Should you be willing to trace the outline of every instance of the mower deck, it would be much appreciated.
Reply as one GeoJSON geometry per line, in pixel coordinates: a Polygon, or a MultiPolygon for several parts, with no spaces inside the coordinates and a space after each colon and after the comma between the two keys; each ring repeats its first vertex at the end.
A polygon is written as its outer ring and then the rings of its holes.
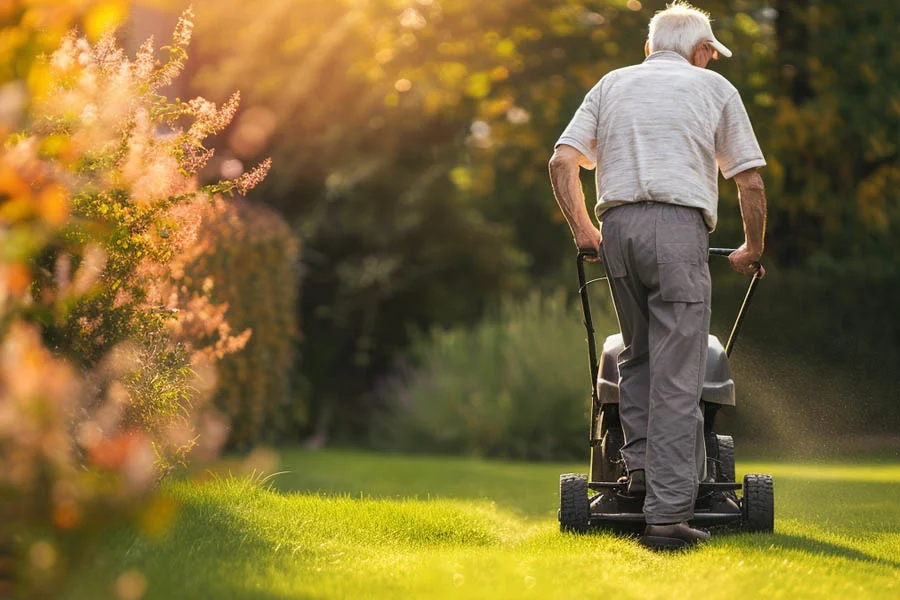
{"type": "MultiPolygon", "coordinates": [[[[601,527],[613,529],[638,530],[643,528],[645,524],[643,510],[644,495],[628,495],[626,489],[626,484],[622,482],[589,482],[587,488],[601,492],[589,499],[590,511],[589,523],[591,527],[601,527]]],[[[695,526],[707,527],[738,524],[742,521],[742,512],[723,513],[710,511],[704,500],[713,492],[735,492],[743,487],[738,483],[717,483],[707,482],[700,484],[698,494],[699,499],[691,523],[695,526]]]]}
{"type": "MultiPolygon", "coordinates": [[[[724,482],[700,482],[699,487],[698,496],[703,496],[714,491],[736,491],[742,489],[742,484],[738,483],[724,482]]],[[[624,495],[626,491],[627,484],[623,482],[588,482],[588,489],[599,491],[609,490],[618,492],[624,495]]]]}

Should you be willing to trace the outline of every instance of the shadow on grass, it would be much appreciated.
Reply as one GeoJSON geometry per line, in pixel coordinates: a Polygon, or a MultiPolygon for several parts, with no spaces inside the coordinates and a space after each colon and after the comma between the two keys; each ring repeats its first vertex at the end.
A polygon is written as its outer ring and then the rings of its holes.
{"type": "Polygon", "coordinates": [[[815,556],[835,557],[878,566],[885,566],[895,569],[900,569],[900,562],[890,560],[871,555],[854,548],[805,536],[779,533],[764,535],[745,535],[741,546],[750,549],[780,551],[791,550],[815,556]]]}

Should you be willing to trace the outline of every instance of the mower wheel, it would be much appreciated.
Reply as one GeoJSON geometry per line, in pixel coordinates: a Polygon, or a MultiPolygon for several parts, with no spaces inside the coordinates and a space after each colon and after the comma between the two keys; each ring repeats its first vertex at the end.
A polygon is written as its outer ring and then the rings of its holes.
{"type": "Polygon", "coordinates": [[[744,530],[750,532],[772,533],[774,529],[774,499],[773,480],[770,475],[750,474],[744,476],[743,485],[742,513],[744,530]]]}
{"type": "Polygon", "coordinates": [[[624,445],[624,435],[620,427],[610,428],[605,431],[602,440],[602,481],[611,482],[615,482],[620,476],[625,474],[621,454],[621,450],[624,445]]]}
{"type": "Polygon", "coordinates": [[[560,526],[560,531],[566,533],[584,533],[588,530],[590,518],[590,508],[588,496],[588,483],[586,475],[569,473],[560,476],[560,507],[558,515],[560,526]]]}
{"type": "Polygon", "coordinates": [[[722,483],[735,483],[735,464],[734,441],[732,436],[724,435],[716,435],[718,447],[718,460],[716,468],[716,474],[715,481],[722,483]]]}

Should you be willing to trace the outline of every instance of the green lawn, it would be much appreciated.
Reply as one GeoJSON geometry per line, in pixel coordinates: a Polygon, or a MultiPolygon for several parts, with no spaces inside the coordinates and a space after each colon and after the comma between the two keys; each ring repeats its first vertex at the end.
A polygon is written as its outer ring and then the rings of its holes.
{"type": "Polygon", "coordinates": [[[107,598],[111,579],[129,569],[138,569],[148,580],[146,599],[267,598],[575,598],[612,595],[620,598],[900,598],[900,466],[878,463],[855,465],[738,463],[738,471],[773,473],[776,484],[776,533],[772,535],[721,535],[700,549],[675,555],[650,553],[631,539],[606,534],[560,535],[555,518],[559,472],[583,470],[584,465],[539,465],[327,451],[318,453],[294,451],[284,453],[282,470],[270,489],[237,480],[169,483],[166,493],[184,505],[177,520],[163,537],[149,538],[124,530],[106,537],[97,557],[80,568],[66,599],[107,598]]]}

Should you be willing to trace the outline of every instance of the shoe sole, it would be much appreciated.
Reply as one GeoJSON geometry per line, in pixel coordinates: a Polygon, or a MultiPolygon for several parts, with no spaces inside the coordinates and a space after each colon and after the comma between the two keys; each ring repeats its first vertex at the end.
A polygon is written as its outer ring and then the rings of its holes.
{"type": "Polygon", "coordinates": [[[670,551],[684,549],[696,545],[697,541],[692,542],[679,538],[656,536],[649,536],[645,535],[640,538],[640,543],[644,546],[652,550],[663,551],[670,551]]]}

